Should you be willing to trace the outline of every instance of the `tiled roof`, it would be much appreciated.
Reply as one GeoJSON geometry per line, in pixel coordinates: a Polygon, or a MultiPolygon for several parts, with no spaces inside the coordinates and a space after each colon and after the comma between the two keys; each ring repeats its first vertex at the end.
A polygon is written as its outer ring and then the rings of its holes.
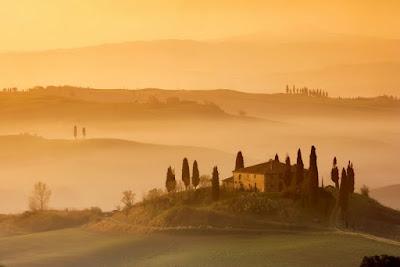
{"type": "Polygon", "coordinates": [[[230,177],[222,180],[224,182],[233,182],[233,176],[230,177]]]}
{"type": "MultiPolygon", "coordinates": [[[[256,174],[277,173],[283,173],[285,169],[285,163],[273,160],[270,160],[270,161],[255,165],[247,167],[233,171],[233,172],[248,173],[256,174]]],[[[294,172],[296,168],[296,164],[292,165],[292,171],[294,172]]]]}

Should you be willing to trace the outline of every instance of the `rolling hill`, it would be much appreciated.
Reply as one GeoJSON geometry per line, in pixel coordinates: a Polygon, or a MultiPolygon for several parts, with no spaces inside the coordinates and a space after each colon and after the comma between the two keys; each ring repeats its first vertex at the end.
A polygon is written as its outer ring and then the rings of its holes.
{"type": "Polygon", "coordinates": [[[0,84],[7,87],[15,86],[25,88],[38,85],[67,84],[103,88],[142,88],[153,87],[174,89],[179,88],[205,89],[220,88],[239,89],[262,92],[282,92],[287,84],[294,84],[316,88],[325,87],[332,95],[348,95],[353,96],[364,95],[391,94],[398,95],[399,76],[395,70],[400,61],[399,40],[391,40],[375,38],[362,38],[351,36],[337,36],[320,40],[291,40],[284,42],[280,38],[261,42],[258,38],[237,39],[214,41],[172,40],[141,41],[71,49],[64,49],[36,52],[4,53],[0,54],[0,70],[3,74],[0,78],[0,84]]]}
{"type": "Polygon", "coordinates": [[[400,210],[400,184],[394,184],[396,185],[391,185],[383,187],[377,188],[371,190],[370,195],[381,203],[387,206],[395,209],[400,210]]]}
{"type": "Polygon", "coordinates": [[[222,175],[229,175],[234,164],[234,155],[211,149],[186,146],[174,146],[139,143],[132,141],[113,139],[61,140],[48,139],[26,135],[18,136],[0,136],[0,159],[1,163],[0,174],[2,182],[0,189],[0,213],[13,212],[26,210],[28,206],[28,198],[35,182],[40,181],[46,182],[52,190],[50,206],[56,208],[85,208],[93,206],[98,206],[106,210],[112,210],[119,205],[122,191],[131,189],[136,193],[137,199],[141,199],[142,194],[155,187],[164,188],[166,170],[169,165],[175,167],[178,181],[183,157],[188,157],[191,164],[195,158],[199,162],[200,174],[210,174],[213,166],[218,164],[222,175]]]}

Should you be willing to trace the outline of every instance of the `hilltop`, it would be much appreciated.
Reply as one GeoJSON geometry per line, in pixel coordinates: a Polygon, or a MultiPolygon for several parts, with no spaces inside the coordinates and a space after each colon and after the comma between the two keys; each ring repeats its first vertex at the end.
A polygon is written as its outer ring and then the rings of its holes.
{"type": "Polygon", "coordinates": [[[205,188],[169,194],[163,194],[159,192],[150,192],[144,197],[143,201],[136,204],[130,209],[114,213],[112,217],[89,225],[89,229],[102,232],[145,232],[162,231],[170,229],[206,229],[248,231],[315,231],[338,229],[376,235],[399,241],[400,237],[400,230],[398,226],[400,219],[400,212],[383,206],[374,200],[360,195],[356,193],[351,195],[349,207],[349,228],[344,228],[336,203],[336,192],[329,187],[320,191],[320,198],[314,207],[306,207],[298,197],[285,193],[270,193],[236,192],[226,191],[223,187],[221,198],[217,203],[212,200],[210,188],[205,188]]]}

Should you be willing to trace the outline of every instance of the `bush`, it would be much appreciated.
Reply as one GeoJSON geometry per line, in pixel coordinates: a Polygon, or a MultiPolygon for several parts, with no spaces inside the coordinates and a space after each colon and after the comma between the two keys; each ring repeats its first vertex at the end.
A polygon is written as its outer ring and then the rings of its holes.
{"type": "Polygon", "coordinates": [[[367,257],[369,256],[364,257],[360,266],[361,267],[395,267],[400,266],[400,257],[390,256],[386,255],[383,255],[379,256],[375,256],[367,257]]]}
{"type": "Polygon", "coordinates": [[[362,195],[366,197],[369,197],[369,193],[370,191],[368,186],[364,185],[363,185],[360,190],[362,195]]]}

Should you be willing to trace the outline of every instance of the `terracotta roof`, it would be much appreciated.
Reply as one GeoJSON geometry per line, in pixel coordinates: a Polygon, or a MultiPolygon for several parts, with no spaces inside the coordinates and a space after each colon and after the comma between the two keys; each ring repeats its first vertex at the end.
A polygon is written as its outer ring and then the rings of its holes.
{"type": "MultiPolygon", "coordinates": [[[[270,160],[270,161],[255,165],[247,167],[233,171],[233,172],[248,173],[257,174],[276,173],[280,173],[284,172],[286,164],[284,163],[274,160],[270,160]]],[[[291,167],[293,172],[294,172],[296,168],[296,164],[295,164],[291,167]]]]}
{"type": "Polygon", "coordinates": [[[224,182],[233,182],[233,176],[230,177],[222,180],[224,182]]]}

